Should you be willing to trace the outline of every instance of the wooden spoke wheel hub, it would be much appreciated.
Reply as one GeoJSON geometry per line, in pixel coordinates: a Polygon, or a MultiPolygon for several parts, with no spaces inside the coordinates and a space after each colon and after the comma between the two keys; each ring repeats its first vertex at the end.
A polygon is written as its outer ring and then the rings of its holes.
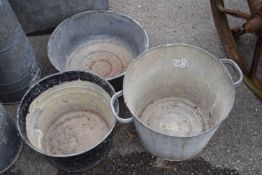
{"type": "Polygon", "coordinates": [[[251,13],[241,12],[243,11],[227,8],[225,5],[224,0],[210,0],[213,16],[218,33],[223,46],[228,56],[239,64],[245,76],[244,80],[247,85],[258,97],[262,98],[262,80],[258,77],[260,57],[262,50],[262,0],[247,0],[248,5],[251,13]],[[239,51],[239,49],[236,40],[242,35],[247,33],[251,33],[255,35],[257,40],[254,50],[252,61],[252,65],[249,67],[245,60],[243,55],[239,51]],[[232,28],[231,29],[228,20],[228,16],[232,16],[232,17],[244,19],[245,23],[241,26],[232,28]]]}

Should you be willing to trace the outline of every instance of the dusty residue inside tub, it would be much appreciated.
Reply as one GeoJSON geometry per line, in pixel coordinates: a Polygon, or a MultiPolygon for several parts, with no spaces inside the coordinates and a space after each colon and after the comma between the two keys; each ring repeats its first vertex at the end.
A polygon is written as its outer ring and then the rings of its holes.
{"type": "Polygon", "coordinates": [[[68,58],[66,64],[66,70],[85,70],[94,72],[100,76],[104,78],[112,78],[122,73],[126,70],[133,59],[132,53],[130,49],[120,42],[109,39],[108,40],[104,39],[105,40],[100,40],[89,42],[74,50],[74,51],[68,58]]]}
{"type": "Polygon", "coordinates": [[[110,96],[102,88],[95,84],[88,82],[77,80],[79,81],[66,82],[51,88],[39,95],[31,104],[29,108],[29,112],[26,118],[26,129],[29,140],[37,149],[53,155],[67,155],[86,151],[101,142],[102,140],[108,133],[113,126],[114,121],[110,109],[110,96]]]}
{"type": "Polygon", "coordinates": [[[52,124],[45,135],[43,139],[43,145],[47,152],[54,154],[65,154],[78,152],[92,146],[96,145],[98,141],[100,141],[106,134],[109,130],[109,128],[105,121],[95,114],[93,113],[83,111],[81,112],[77,112],[69,113],[60,118],[52,124]]]}
{"type": "Polygon", "coordinates": [[[163,98],[155,101],[146,106],[146,108],[142,111],[141,116],[141,120],[147,125],[153,129],[161,133],[172,136],[182,137],[195,135],[199,134],[208,129],[209,129],[212,124],[212,121],[209,115],[205,113],[196,105],[187,99],[175,97],[169,97],[167,98],[163,98]]]}

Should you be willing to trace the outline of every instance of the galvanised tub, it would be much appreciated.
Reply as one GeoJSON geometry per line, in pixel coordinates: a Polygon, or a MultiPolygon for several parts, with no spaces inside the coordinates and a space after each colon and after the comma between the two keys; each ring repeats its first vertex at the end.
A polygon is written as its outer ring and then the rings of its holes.
{"type": "Polygon", "coordinates": [[[133,19],[123,14],[111,11],[87,11],[75,15],[62,22],[55,30],[51,36],[48,45],[48,54],[50,61],[56,69],[62,72],[65,71],[74,70],[89,71],[94,72],[111,83],[116,90],[122,90],[122,85],[123,77],[129,64],[139,55],[148,49],[148,45],[149,45],[147,33],[139,23],[133,19]]]}
{"type": "Polygon", "coordinates": [[[200,152],[207,144],[220,125],[228,116],[234,104],[235,92],[235,86],[242,82],[243,76],[241,70],[234,61],[226,59],[219,60],[209,53],[197,47],[183,44],[174,44],[156,47],[141,55],[131,64],[124,77],[123,90],[115,94],[112,98],[111,102],[113,113],[114,111],[113,102],[123,94],[125,102],[133,117],[127,118],[120,118],[115,112],[115,117],[119,122],[124,123],[134,122],[137,132],[144,146],[149,152],[166,160],[177,161],[191,158],[200,152]],[[234,82],[224,64],[231,65],[239,75],[240,79],[234,82]]]}
{"type": "MultiPolygon", "coordinates": [[[[72,172],[76,172],[85,171],[97,165],[105,159],[111,147],[112,141],[113,131],[116,121],[111,111],[110,104],[110,98],[115,92],[113,88],[108,82],[93,74],[85,72],[74,71],[51,75],[37,82],[24,96],[17,112],[17,123],[20,134],[29,147],[47,158],[53,164],[57,167],[65,171],[72,172]]],[[[113,106],[118,110],[118,102],[113,106]]]]}

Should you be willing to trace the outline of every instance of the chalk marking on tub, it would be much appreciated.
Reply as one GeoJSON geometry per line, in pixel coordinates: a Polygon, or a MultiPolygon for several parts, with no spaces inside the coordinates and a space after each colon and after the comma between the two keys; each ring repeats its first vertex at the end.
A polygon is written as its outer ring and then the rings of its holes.
{"type": "Polygon", "coordinates": [[[187,61],[186,59],[179,59],[181,60],[177,59],[175,59],[173,60],[176,67],[182,68],[186,67],[187,61]]]}

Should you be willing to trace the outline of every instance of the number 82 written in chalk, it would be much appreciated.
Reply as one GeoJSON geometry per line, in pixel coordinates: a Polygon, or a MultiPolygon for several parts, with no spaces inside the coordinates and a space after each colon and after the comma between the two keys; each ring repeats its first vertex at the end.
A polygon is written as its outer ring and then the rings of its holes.
{"type": "Polygon", "coordinates": [[[182,68],[186,67],[187,61],[186,59],[174,59],[173,62],[174,60],[174,65],[177,67],[182,68]]]}

